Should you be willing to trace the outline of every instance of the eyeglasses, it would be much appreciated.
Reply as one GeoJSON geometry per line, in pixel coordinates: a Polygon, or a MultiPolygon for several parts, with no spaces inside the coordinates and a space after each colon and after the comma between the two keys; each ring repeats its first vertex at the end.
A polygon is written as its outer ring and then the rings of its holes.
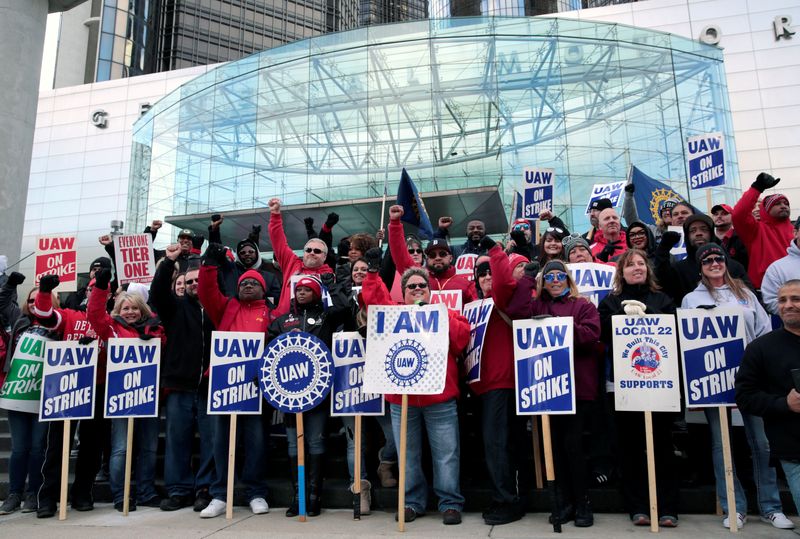
{"type": "Polygon", "coordinates": [[[195,283],[199,281],[199,279],[186,279],[184,282],[185,285],[190,285],[195,283]]]}
{"type": "Polygon", "coordinates": [[[701,262],[703,266],[709,266],[713,264],[724,264],[726,260],[723,256],[710,256],[705,258],[701,262]]]}
{"type": "Polygon", "coordinates": [[[522,224],[518,224],[514,225],[513,229],[516,231],[521,231],[530,230],[530,224],[526,223],[520,223],[522,224]]]}
{"type": "Polygon", "coordinates": [[[555,273],[549,273],[544,275],[544,282],[551,283],[555,281],[560,282],[564,282],[567,278],[567,274],[563,272],[559,272],[555,273]]]}
{"type": "Polygon", "coordinates": [[[310,254],[311,253],[319,255],[324,253],[325,252],[321,249],[317,248],[306,247],[308,248],[305,248],[305,252],[310,254]]]}
{"type": "MultiPolygon", "coordinates": [[[[239,285],[239,287],[254,287],[261,286],[259,282],[253,279],[244,279],[239,285]]],[[[187,284],[189,284],[188,282],[187,280],[187,284]]]]}
{"type": "Polygon", "coordinates": [[[550,227],[546,229],[547,230],[545,231],[550,233],[555,232],[559,234],[564,234],[564,230],[562,228],[556,227],[550,227]]]}
{"type": "Polygon", "coordinates": [[[423,289],[427,289],[428,287],[428,283],[422,282],[420,283],[410,283],[406,285],[406,289],[408,290],[423,289]]]}
{"type": "Polygon", "coordinates": [[[446,251],[438,251],[428,254],[432,258],[442,258],[446,257],[451,254],[450,253],[446,251]]]}
{"type": "Polygon", "coordinates": [[[481,278],[487,276],[491,276],[491,270],[486,269],[488,270],[478,271],[477,273],[477,277],[481,278]]]}
{"type": "Polygon", "coordinates": [[[415,254],[423,254],[423,249],[419,248],[413,249],[414,248],[409,248],[408,251],[408,253],[412,255],[415,254]]]}
{"type": "Polygon", "coordinates": [[[628,234],[628,237],[632,239],[635,238],[639,238],[646,237],[646,232],[642,230],[643,231],[636,232],[632,232],[628,234]]]}
{"type": "Polygon", "coordinates": [[[28,299],[27,302],[27,304],[33,304],[35,303],[35,299],[28,299]]]}

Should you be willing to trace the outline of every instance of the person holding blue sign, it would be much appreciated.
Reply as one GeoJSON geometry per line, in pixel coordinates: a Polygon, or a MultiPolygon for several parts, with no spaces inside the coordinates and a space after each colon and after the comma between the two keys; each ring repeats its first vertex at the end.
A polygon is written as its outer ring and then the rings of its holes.
{"type": "Polygon", "coordinates": [[[588,527],[593,525],[593,514],[587,492],[585,458],[582,441],[583,431],[587,428],[592,408],[599,392],[599,365],[596,352],[596,345],[600,337],[600,319],[597,308],[588,300],[581,296],[571,274],[561,260],[552,260],[545,265],[538,283],[529,276],[522,277],[506,310],[511,317],[517,319],[534,317],[569,316],[573,318],[574,341],[573,345],[575,377],[576,409],[575,415],[556,415],[551,418],[557,484],[559,492],[560,513],[551,517],[561,523],[574,520],[577,527],[588,527]],[[531,297],[536,287],[536,298],[531,297]]]}
{"type": "MultiPolygon", "coordinates": [[[[158,317],[153,314],[140,295],[124,292],[118,295],[111,313],[107,313],[105,308],[109,293],[109,286],[112,276],[110,270],[105,268],[96,273],[95,285],[89,298],[87,309],[87,319],[101,340],[106,341],[111,338],[161,339],[163,344],[166,338],[158,317]]],[[[139,506],[160,507],[161,500],[155,489],[155,472],[158,441],[159,422],[157,418],[140,418],[135,420],[135,431],[138,453],[135,458],[137,491],[136,500],[139,506]]],[[[119,511],[123,511],[123,496],[127,439],[127,419],[112,419],[111,426],[112,445],[109,466],[110,484],[115,508],[119,511]]],[[[135,504],[131,503],[130,511],[135,509],[135,504]]]]}
{"type": "MultiPolygon", "coordinates": [[[[747,342],[772,331],[770,319],[752,291],[740,280],[732,277],[727,269],[727,254],[721,246],[710,242],[697,250],[696,258],[701,266],[701,281],[697,288],[683,299],[682,308],[710,308],[729,305],[743,308],[747,342]]],[[[742,412],[742,419],[753,462],[753,469],[760,515],[774,524],[788,522],[783,512],[777,484],[776,470],[770,466],[769,444],[766,437],[763,420],[757,416],[742,412]]],[[[728,529],[730,516],[727,497],[719,414],[715,408],[703,408],[710,428],[712,443],[712,454],[717,494],[726,517],[722,525],[728,529]]],[[[734,470],[734,481],[737,521],[737,526],[740,530],[746,521],[747,501],[743,488],[734,470]]]]}

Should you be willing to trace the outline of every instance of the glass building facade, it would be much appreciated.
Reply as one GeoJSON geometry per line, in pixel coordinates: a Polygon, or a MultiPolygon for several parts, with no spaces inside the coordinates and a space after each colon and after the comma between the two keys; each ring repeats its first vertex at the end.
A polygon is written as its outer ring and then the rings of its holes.
{"type": "Polygon", "coordinates": [[[95,81],[103,81],[139,75],[154,72],[158,37],[157,25],[159,0],[102,0],[102,7],[95,81]]]}
{"type": "MultiPolygon", "coordinates": [[[[286,205],[351,204],[396,192],[402,169],[406,167],[422,193],[450,193],[468,215],[472,210],[464,193],[476,190],[495,191],[502,207],[489,227],[491,232],[504,232],[514,193],[528,167],[555,168],[555,211],[575,231],[588,226],[585,208],[593,185],[625,179],[631,164],[690,198],[701,196],[688,193],[684,145],[688,136],[719,131],[726,135],[727,169],[733,179],[739,177],[721,50],[689,39],[623,25],[553,18],[449,18],[371,27],[321,36],[268,50],[220,67],[189,82],[157,102],[135,125],[127,221],[137,230],[154,218],[240,212],[265,215],[269,198],[280,197],[286,205]]],[[[714,200],[733,203],[738,195],[731,185],[714,190],[714,200]]]]}
{"type": "Polygon", "coordinates": [[[367,26],[375,24],[381,24],[424,19],[428,17],[428,0],[360,0],[359,5],[359,26],[367,26]]]}
{"type": "Polygon", "coordinates": [[[579,9],[583,7],[581,0],[430,0],[430,8],[429,13],[431,18],[439,18],[473,16],[533,16],[554,13],[579,9]]]}

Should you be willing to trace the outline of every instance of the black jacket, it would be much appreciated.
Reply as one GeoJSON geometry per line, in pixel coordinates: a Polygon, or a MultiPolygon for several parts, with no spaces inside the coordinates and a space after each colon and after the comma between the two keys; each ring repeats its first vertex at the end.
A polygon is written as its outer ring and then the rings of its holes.
{"type": "Polygon", "coordinates": [[[333,289],[331,289],[331,295],[334,306],[326,310],[320,300],[310,304],[300,305],[293,299],[288,313],[280,316],[271,323],[268,329],[267,343],[273,340],[282,334],[293,331],[299,331],[309,333],[319,338],[330,348],[332,347],[332,334],[351,316],[349,306],[334,298],[333,289]]]}
{"type": "Polygon", "coordinates": [[[646,305],[646,314],[674,314],[676,310],[675,304],[669,296],[659,291],[653,292],[645,285],[632,285],[624,284],[619,294],[609,293],[601,302],[598,307],[601,325],[601,341],[611,346],[612,340],[612,316],[625,314],[622,303],[626,300],[636,300],[646,305]]]}
{"type": "Polygon", "coordinates": [[[735,382],[736,402],[742,412],[763,417],[765,430],[769,442],[771,461],[782,459],[795,460],[800,459],[800,414],[790,411],[786,398],[794,386],[791,369],[800,369],[800,336],[781,328],[753,340],[746,348],[735,382]]]}
{"type": "Polygon", "coordinates": [[[161,372],[161,382],[163,388],[185,391],[196,391],[202,388],[207,381],[204,376],[209,364],[211,337],[214,327],[198,300],[189,296],[177,297],[171,292],[172,276],[176,262],[165,258],[158,268],[151,284],[150,299],[161,320],[167,336],[167,340],[162,357],[161,372]]]}

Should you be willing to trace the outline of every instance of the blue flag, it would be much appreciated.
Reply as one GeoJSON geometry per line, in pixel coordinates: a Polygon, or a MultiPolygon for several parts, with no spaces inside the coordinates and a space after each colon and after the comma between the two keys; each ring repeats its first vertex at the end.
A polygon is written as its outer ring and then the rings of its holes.
{"type": "Polygon", "coordinates": [[[418,227],[420,236],[428,240],[432,239],[433,235],[433,229],[422,199],[420,196],[417,188],[405,169],[403,169],[401,179],[398,188],[397,198],[396,202],[404,208],[404,214],[401,221],[418,227]]]}
{"type": "Polygon", "coordinates": [[[630,181],[635,185],[634,200],[640,220],[645,223],[650,224],[656,224],[662,204],[666,201],[672,199],[681,201],[685,201],[685,198],[672,189],[669,185],[654,179],[648,176],[634,166],[631,166],[630,181]]]}

